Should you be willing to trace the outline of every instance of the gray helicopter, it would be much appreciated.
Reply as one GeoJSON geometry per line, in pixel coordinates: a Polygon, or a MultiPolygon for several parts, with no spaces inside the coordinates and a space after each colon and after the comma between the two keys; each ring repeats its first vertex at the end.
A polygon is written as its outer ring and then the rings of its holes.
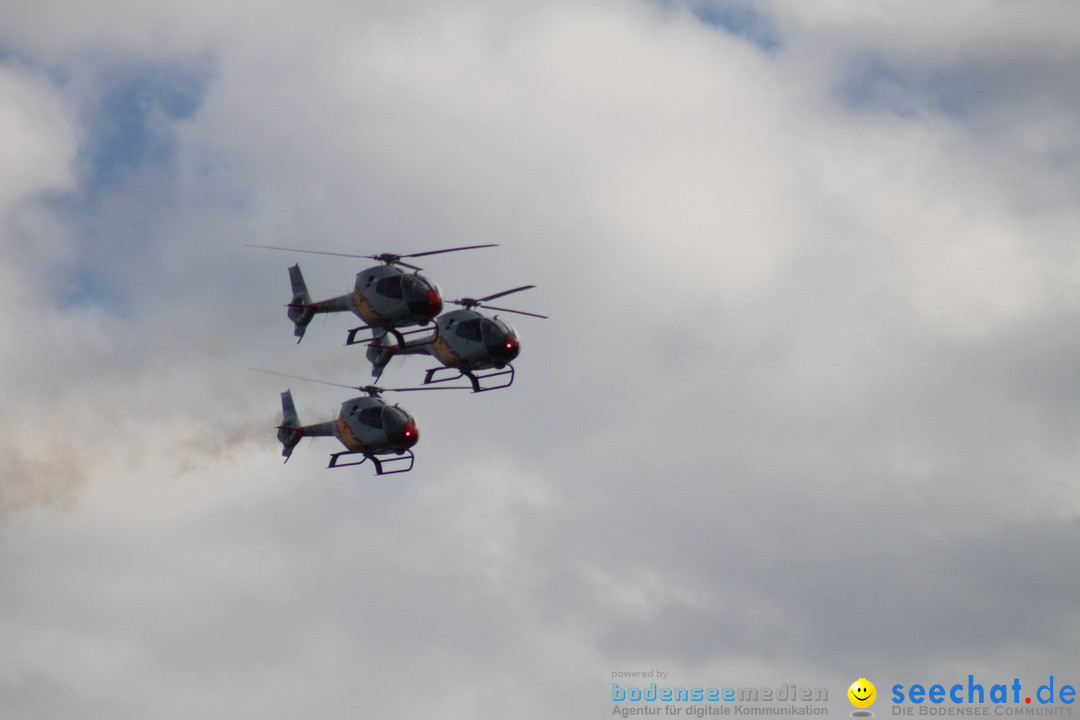
{"type": "Polygon", "coordinates": [[[385,389],[374,386],[349,386],[263,370],[255,371],[357,390],[365,394],[343,402],[337,419],[309,424],[301,424],[290,390],[281,393],[283,420],[277,428],[277,439],[282,443],[282,454],[287,462],[297,444],[305,437],[336,437],[347,450],[331,453],[328,468],[356,466],[371,461],[377,475],[404,473],[412,469],[414,461],[412,449],[419,440],[419,430],[414,417],[397,404],[391,405],[381,397],[383,392],[401,392],[442,389],[469,389],[464,387],[430,388],[426,387],[385,389]]]}
{"type": "Polygon", "coordinates": [[[343,257],[372,259],[383,263],[357,273],[352,292],[323,301],[313,302],[298,264],[289,268],[292,298],[287,307],[287,315],[294,325],[294,334],[300,343],[314,315],[325,313],[352,312],[367,324],[360,329],[371,332],[369,340],[379,340],[389,332],[400,345],[405,343],[404,336],[424,329],[403,333],[400,328],[427,325],[443,310],[443,303],[440,290],[436,283],[420,274],[421,268],[402,259],[497,246],[493,244],[467,246],[407,254],[358,255],[249,244],[250,247],[343,257]]]}
{"type": "Polygon", "coordinates": [[[511,363],[520,353],[520,336],[514,328],[497,317],[489,317],[475,309],[482,308],[546,319],[545,315],[488,305],[488,301],[533,288],[535,285],[526,285],[479,298],[464,298],[447,302],[463,307],[439,316],[432,331],[426,336],[399,343],[388,342],[388,337],[373,342],[355,337],[365,328],[353,328],[347,338],[346,345],[368,343],[367,358],[372,364],[372,374],[377,380],[392,358],[399,355],[429,355],[442,364],[426,371],[424,385],[453,381],[463,377],[467,378],[474,392],[481,392],[509,387],[513,382],[515,371],[511,363]]]}

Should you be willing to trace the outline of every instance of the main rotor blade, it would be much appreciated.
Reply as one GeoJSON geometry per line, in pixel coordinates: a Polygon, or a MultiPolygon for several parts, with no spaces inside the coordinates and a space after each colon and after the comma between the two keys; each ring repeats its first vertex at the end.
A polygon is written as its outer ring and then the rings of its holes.
{"type": "Polygon", "coordinates": [[[535,285],[526,285],[497,293],[484,297],[478,299],[479,302],[484,302],[529,289],[535,288],[535,285]]]}
{"type": "Polygon", "coordinates": [[[361,389],[363,387],[353,386],[325,381],[294,375],[273,371],[255,368],[247,368],[250,370],[257,372],[273,375],[316,383],[338,387],[349,389],[361,389]]]}
{"type": "Polygon", "coordinates": [[[479,245],[465,246],[438,250],[407,254],[399,255],[400,258],[418,257],[465,250],[472,249],[476,249],[490,247],[496,247],[498,244],[483,244],[479,245]]]}
{"type": "Polygon", "coordinates": [[[432,390],[472,390],[472,387],[462,386],[439,386],[437,387],[420,387],[398,388],[383,388],[382,391],[395,392],[425,391],[432,390]]]}
{"type": "Polygon", "coordinates": [[[244,244],[248,247],[279,250],[305,253],[310,254],[317,254],[355,258],[374,259],[379,259],[375,256],[341,253],[321,251],[316,251],[294,248],[283,247],[253,244],[244,244]]]}
{"type": "Polygon", "coordinates": [[[421,387],[403,388],[383,388],[371,385],[361,386],[353,386],[320,380],[289,374],[273,371],[255,368],[247,368],[250,370],[257,372],[337,387],[371,393],[373,390],[375,393],[388,392],[403,392],[427,390],[455,390],[460,389],[467,390],[471,390],[471,387],[459,386],[421,387]]]}
{"type": "Polygon", "coordinates": [[[524,315],[544,319],[549,319],[548,316],[534,313],[487,305],[479,305],[487,309],[524,315]]]}
{"type": "Polygon", "coordinates": [[[384,261],[388,257],[394,258],[390,262],[418,271],[423,270],[417,266],[401,261],[401,258],[419,257],[457,251],[498,246],[494,244],[487,244],[467,246],[408,254],[398,255],[394,254],[370,255],[351,254],[325,251],[316,251],[284,247],[255,244],[245,244],[245,246],[258,248],[269,249],[343,257],[370,259],[384,261]]]}
{"type": "MultiPolygon", "coordinates": [[[[390,264],[402,266],[413,270],[419,272],[424,270],[418,266],[403,261],[398,258],[394,260],[390,264]]],[[[370,256],[374,259],[378,259],[381,260],[382,258],[378,256],[370,256]]]]}

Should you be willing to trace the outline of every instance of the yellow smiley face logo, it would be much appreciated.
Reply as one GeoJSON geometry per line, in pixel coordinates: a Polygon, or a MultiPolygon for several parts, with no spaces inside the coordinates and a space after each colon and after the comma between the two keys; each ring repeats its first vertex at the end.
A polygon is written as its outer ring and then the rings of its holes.
{"type": "Polygon", "coordinates": [[[872,683],[864,678],[860,678],[851,685],[848,690],[848,697],[853,706],[857,708],[866,708],[872,705],[876,697],[876,688],[872,683]]]}

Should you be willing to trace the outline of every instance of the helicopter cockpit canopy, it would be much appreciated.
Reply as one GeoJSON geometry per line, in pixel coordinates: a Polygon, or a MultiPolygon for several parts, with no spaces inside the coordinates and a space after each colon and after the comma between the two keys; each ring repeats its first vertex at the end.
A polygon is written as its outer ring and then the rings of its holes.
{"type": "Polygon", "coordinates": [[[497,318],[483,318],[480,326],[482,340],[488,352],[493,356],[507,363],[516,358],[520,350],[520,345],[514,330],[497,318]]]}
{"type": "Polygon", "coordinates": [[[386,405],[382,409],[382,424],[388,440],[395,448],[406,449],[416,444],[419,438],[418,429],[412,417],[399,407],[386,405]]]}
{"type": "Polygon", "coordinates": [[[440,293],[433,283],[416,274],[399,274],[385,277],[379,280],[375,285],[375,292],[381,296],[393,299],[403,300],[411,311],[429,318],[434,318],[442,309],[442,301],[440,293]]]}
{"type": "Polygon", "coordinates": [[[400,450],[408,449],[417,443],[419,439],[419,433],[413,417],[400,407],[382,404],[363,406],[363,400],[353,400],[354,405],[349,409],[348,416],[355,416],[355,421],[367,427],[384,432],[391,447],[400,450]]]}
{"type": "Polygon", "coordinates": [[[475,342],[482,342],[490,355],[504,362],[508,362],[516,358],[520,350],[519,341],[514,330],[497,318],[483,317],[470,319],[459,323],[455,326],[454,332],[458,337],[475,342]]]}

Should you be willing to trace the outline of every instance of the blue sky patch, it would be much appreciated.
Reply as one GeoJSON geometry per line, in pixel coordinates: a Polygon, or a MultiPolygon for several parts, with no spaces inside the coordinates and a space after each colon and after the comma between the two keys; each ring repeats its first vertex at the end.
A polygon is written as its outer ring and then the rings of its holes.
{"type": "Polygon", "coordinates": [[[690,10],[705,24],[722,29],[729,33],[749,40],[767,52],[774,52],[781,44],[779,33],[770,17],[747,5],[725,2],[693,2],[689,4],[690,10]]]}
{"type": "Polygon", "coordinates": [[[938,114],[960,120],[965,116],[967,103],[963,86],[971,81],[963,71],[927,68],[893,62],[879,55],[868,54],[854,60],[839,87],[840,98],[848,109],[856,112],[887,113],[910,119],[918,119],[938,114]]]}
{"type": "Polygon", "coordinates": [[[129,67],[115,72],[104,78],[97,105],[93,108],[86,122],[86,141],[83,152],[85,182],[110,184],[119,181],[132,171],[151,170],[172,170],[176,149],[174,123],[194,117],[202,103],[210,79],[205,65],[153,64],[129,67]]]}
{"type": "Polygon", "coordinates": [[[665,7],[684,7],[704,24],[747,40],[767,52],[774,52],[782,45],[779,31],[772,17],[760,11],[751,4],[729,0],[658,0],[665,7]]]}
{"type": "Polygon", "coordinates": [[[842,98],[852,110],[876,111],[883,110],[906,117],[915,115],[915,108],[912,102],[909,81],[896,66],[877,56],[867,56],[854,61],[840,88],[842,98]]]}
{"type": "Polygon", "coordinates": [[[120,315],[127,306],[127,302],[123,295],[100,273],[88,265],[78,265],[66,276],[66,283],[59,293],[59,305],[63,308],[93,306],[98,307],[114,315],[120,315]]]}
{"type": "MultiPolygon", "coordinates": [[[[59,286],[56,297],[61,307],[97,306],[115,315],[124,313],[128,300],[116,277],[116,270],[108,267],[109,258],[124,257],[137,261],[144,239],[155,232],[147,223],[155,208],[169,201],[175,175],[178,149],[177,124],[196,117],[212,79],[211,63],[198,61],[121,64],[105,61],[89,93],[88,109],[80,119],[83,140],[79,155],[79,190],[56,201],[57,212],[71,225],[79,241],[80,255],[59,286]]],[[[59,85],[72,81],[62,68],[53,70],[59,85]]]]}

